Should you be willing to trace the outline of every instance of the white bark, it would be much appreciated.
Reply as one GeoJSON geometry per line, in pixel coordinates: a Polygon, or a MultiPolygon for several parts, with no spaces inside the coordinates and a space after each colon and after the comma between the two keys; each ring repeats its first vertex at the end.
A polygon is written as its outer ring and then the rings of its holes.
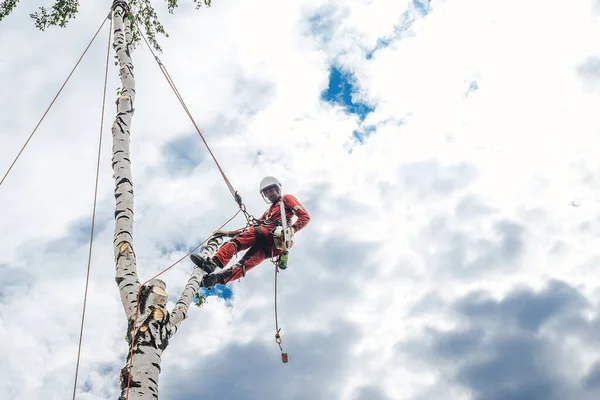
{"type": "Polygon", "coordinates": [[[132,341],[132,334],[134,327],[133,319],[129,319],[129,325],[126,337],[129,347],[126,364],[121,371],[121,395],[119,400],[124,400],[127,396],[127,390],[129,399],[158,399],[158,385],[160,370],[161,355],[168,344],[168,339],[171,335],[166,332],[166,326],[169,316],[164,310],[164,306],[168,300],[164,282],[156,280],[143,287],[140,296],[140,303],[139,310],[135,325],[135,334],[132,341]]]}
{"type": "Polygon", "coordinates": [[[137,298],[140,283],[137,276],[135,255],[132,244],[133,240],[133,232],[134,200],[129,145],[131,120],[134,112],[135,86],[132,61],[130,54],[132,46],[129,24],[125,24],[123,18],[125,10],[117,2],[113,11],[114,40],[113,45],[119,60],[122,91],[117,101],[117,115],[112,127],[113,143],[113,168],[114,172],[116,205],[115,214],[114,250],[116,266],[116,278],[125,312],[128,319],[132,319],[136,310],[137,298]]]}
{"type": "MultiPolygon", "coordinates": [[[[128,328],[126,339],[130,346],[126,363],[121,372],[120,382],[121,394],[120,399],[158,399],[158,386],[162,353],[168,345],[170,339],[176,332],[181,322],[187,318],[189,306],[200,287],[201,281],[205,273],[199,268],[195,268],[172,312],[164,310],[168,299],[165,282],[156,279],[141,287],[136,268],[136,260],[133,244],[134,199],[129,146],[131,122],[134,112],[135,88],[134,71],[131,55],[133,47],[129,22],[124,20],[127,4],[120,0],[116,0],[113,4],[114,47],[119,61],[122,90],[117,102],[117,115],[112,127],[113,141],[113,163],[116,205],[115,213],[114,252],[116,267],[116,279],[125,313],[128,320],[128,328]]],[[[211,256],[218,247],[222,237],[213,237],[200,251],[205,256],[211,256]]]]}
{"type": "Polygon", "coordinates": [[[126,11],[122,3],[115,1],[113,8],[114,40],[113,45],[119,61],[121,84],[121,93],[117,101],[117,115],[112,127],[113,141],[113,163],[116,205],[115,212],[114,251],[116,267],[116,279],[125,313],[128,320],[128,331],[126,337],[131,350],[128,354],[126,364],[121,373],[121,398],[144,399],[158,399],[158,381],[160,370],[160,357],[167,345],[170,335],[166,332],[167,313],[163,310],[168,298],[163,281],[152,281],[141,290],[136,268],[136,260],[133,244],[134,198],[129,146],[131,122],[134,112],[135,90],[134,70],[131,55],[133,48],[132,37],[128,21],[124,21],[126,11]]]}
{"type": "Polygon", "coordinates": [[[169,344],[169,340],[177,331],[180,324],[187,316],[188,308],[195,294],[199,289],[202,278],[206,273],[199,268],[195,268],[179,300],[171,313],[165,312],[165,307],[168,297],[165,284],[160,279],[153,280],[143,287],[140,296],[140,304],[135,326],[135,334],[133,347],[131,341],[134,321],[130,320],[126,339],[132,349],[128,354],[126,365],[121,371],[121,399],[125,399],[128,386],[130,399],[158,399],[158,386],[161,358],[163,352],[169,344]],[[128,375],[131,368],[131,376],[128,375]]]}
{"type": "Polygon", "coordinates": [[[182,321],[187,318],[187,313],[194,296],[199,289],[201,281],[206,272],[196,267],[193,272],[180,298],[171,313],[164,310],[168,297],[165,284],[160,280],[156,279],[149,282],[141,291],[139,310],[135,325],[135,337],[132,345],[131,341],[134,322],[130,318],[128,332],[126,338],[132,350],[128,354],[127,361],[121,372],[121,399],[125,399],[128,386],[130,399],[158,399],[158,385],[162,352],[166,349],[172,336],[176,333],[182,321]],[[128,376],[131,368],[131,377],[128,376]],[[130,361],[133,354],[133,362],[130,361]]]}
{"type": "Polygon", "coordinates": [[[187,318],[187,314],[190,303],[192,302],[195,295],[198,291],[203,277],[206,273],[200,268],[195,268],[189,279],[187,284],[182,293],[172,312],[171,312],[169,329],[172,335],[176,332],[180,323],[187,318]]]}

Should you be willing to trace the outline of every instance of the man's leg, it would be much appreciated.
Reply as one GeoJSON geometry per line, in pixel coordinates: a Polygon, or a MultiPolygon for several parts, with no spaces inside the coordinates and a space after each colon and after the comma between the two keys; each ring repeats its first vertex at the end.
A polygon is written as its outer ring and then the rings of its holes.
{"type": "Polygon", "coordinates": [[[221,266],[221,268],[225,268],[236,253],[245,250],[249,248],[256,243],[256,235],[253,229],[249,229],[242,234],[236,237],[230,241],[226,243],[217,251],[213,257],[214,260],[218,262],[221,266]]]}
{"type": "Polygon", "coordinates": [[[203,258],[197,254],[192,254],[190,257],[193,262],[207,273],[209,274],[213,272],[217,267],[221,268],[225,268],[235,253],[246,249],[253,245],[256,241],[256,236],[253,229],[249,229],[240,235],[236,236],[235,238],[221,246],[214,256],[208,259],[203,258]]]}
{"type": "Polygon", "coordinates": [[[267,255],[265,249],[258,247],[251,247],[245,255],[240,262],[236,264],[234,268],[231,269],[231,273],[226,276],[223,276],[224,283],[239,279],[244,276],[250,270],[262,263],[266,259],[267,255]]]}
{"type": "Polygon", "coordinates": [[[218,278],[225,283],[239,279],[244,276],[248,271],[262,263],[267,257],[274,257],[280,255],[283,251],[274,248],[273,239],[268,228],[261,226],[255,229],[260,230],[257,234],[257,243],[251,247],[237,264],[230,270],[221,272],[224,274],[218,278]]]}
{"type": "Polygon", "coordinates": [[[266,259],[267,255],[265,250],[257,246],[252,246],[240,261],[236,264],[234,268],[228,269],[218,273],[206,275],[201,283],[201,287],[211,287],[217,284],[225,284],[228,282],[239,279],[245,275],[245,273],[261,263],[266,259]]]}

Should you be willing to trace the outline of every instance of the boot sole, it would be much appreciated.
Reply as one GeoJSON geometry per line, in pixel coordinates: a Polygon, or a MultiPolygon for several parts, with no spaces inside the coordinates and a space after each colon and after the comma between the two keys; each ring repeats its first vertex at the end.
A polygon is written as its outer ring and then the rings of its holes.
{"type": "Polygon", "coordinates": [[[196,254],[191,254],[190,258],[195,265],[203,270],[205,273],[210,274],[216,269],[211,267],[207,260],[206,260],[202,258],[196,254]]]}

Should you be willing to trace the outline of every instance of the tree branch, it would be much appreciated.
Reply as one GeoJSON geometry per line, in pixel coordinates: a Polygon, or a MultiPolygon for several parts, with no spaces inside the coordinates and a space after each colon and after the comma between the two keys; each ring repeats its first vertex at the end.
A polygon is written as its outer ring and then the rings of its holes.
{"type": "Polygon", "coordinates": [[[206,274],[200,267],[196,267],[192,273],[179,299],[170,315],[170,321],[167,328],[171,332],[171,336],[175,334],[180,323],[187,318],[188,309],[195,295],[198,291],[202,280],[206,274]]]}

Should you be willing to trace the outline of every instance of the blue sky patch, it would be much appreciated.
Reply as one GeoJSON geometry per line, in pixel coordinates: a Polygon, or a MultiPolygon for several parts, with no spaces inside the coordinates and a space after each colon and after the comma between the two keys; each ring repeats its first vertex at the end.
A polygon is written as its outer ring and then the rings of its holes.
{"type": "Polygon", "coordinates": [[[328,43],[331,39],[333,32],[332,13],[332,9],[326,9],[318,12],[314,14],[308,18],[308,22],[310,26],[310,33],[321,41],[321,43],[328,43]]]}
{"type": "Polygon", "coordinates": [[[372,133],[376,131],[376,126],[372,125],[370,125],[365,127],[361,127],[361,129],[356,130],[353,132],[353,136],[356,140],[362,144],[366,141],[364,140],[367,139],[372,133]]]}
{"type": "Polygon", "coordinates": [[[417,18],[427,16],[430,12],[430,6],[431,0],[412,0],[413,7],[404,12],[397,24],[394,25],[392,32],[388,35],[377,39],[377,42],[374,48],[366,54],[366,59],[368,60],[372,59],[374,53],[389,46],[394,41],[402,38],[405,33],[409,30],[417,18]]]}
{"type": "Polygon", "coordinates": [[[200,288],[199,293],[206,298],[210,296],[215,296],[227,300],[231,300],[232,296],[232,290],[225,285],[217,284],[209,289],[205,288],[200,288]]]}
{"type": "Polygon", "coordinates": [[[428,14],[430,9],[430,4],[431,0],[412,0],[413,5],[416,10],[423,16],[428,14]]]}
{"type": "Polygon", "coordinates": [[[377,39],[377,42],[374,48],[366,54],[366,59],[368,60],[372,59],[374,53],[382,49],[386,48],[393,42],[398,39],[402,38],[403,33],[407,32],[415,21],[415,12],[411,10],[406,10],[402,15],[399,21],[395,24],[391,33],[383,37],[377,39]]]}
{"type": "Polygon", "coordinates": [[[477,81],[474,80],[469,83],[469,86],[466,91],[465,96],[467,96],[471,93],[479,89],[479,85],[478,85],[477,81]]]}
{"type": "Polygon", "coordinates": [[[366,116],[374,110],[374,108],[366,104],[359,101],[355,102],[352,95],[356,90],[354,84],[354,78],[353,74],[344,72],[337,67],[333,66],[330,68],[328,89],[321,94],[321,99],[330,103],[339,105],[345,109],[350,113],[355,114],[362,120],[364,120],[366,116]]]}

